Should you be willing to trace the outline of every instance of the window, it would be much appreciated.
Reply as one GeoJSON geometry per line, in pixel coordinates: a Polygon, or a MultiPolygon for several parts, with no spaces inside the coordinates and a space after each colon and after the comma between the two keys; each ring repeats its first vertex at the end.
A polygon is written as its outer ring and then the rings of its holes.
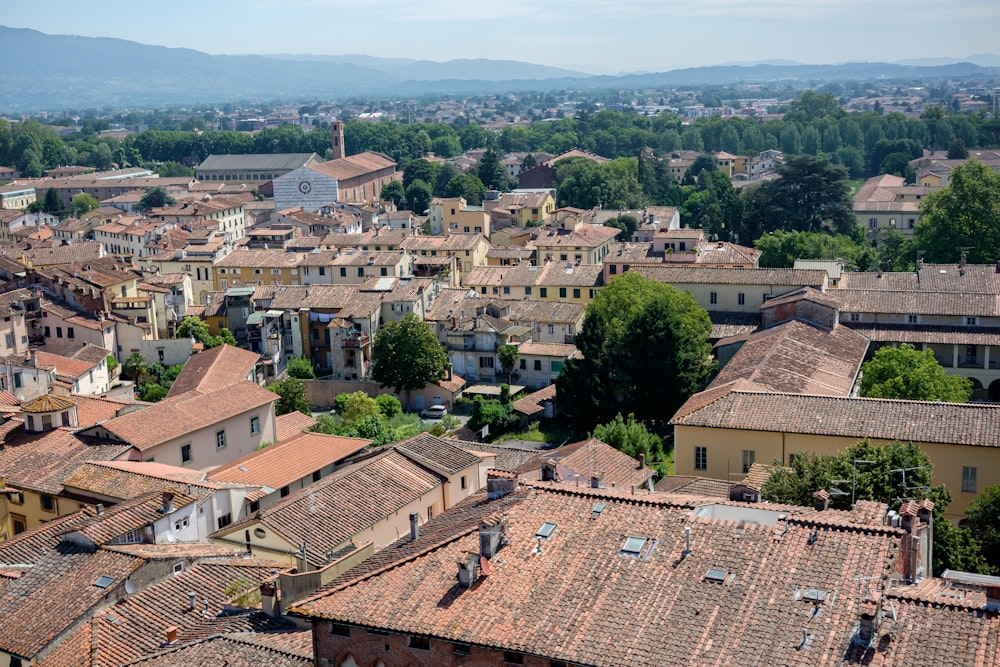
{"type": "Polygon", "coordinates": [[[573,298],[576,299],[580,299],[581,297],[581,290],[578,288],[574,288],[573,291],[573,298]]]}
{"type": "Polygon", "coordinates": [[[525,296],[531,296],[532,292],[532,287],[530,286],[525,286],[524,288],[524,292],[525,296]]]}
{"type": "Polygon", "coordinates": [[[641,553],[647,542],[647,538],[641,537],[630,536],[626,538],[621,550],[622,555],[628,555],[638,557],[641,553]]]}
{"type": "Polygon", "coordinates": [[[46,494],[41,494],[40,499],[41,507],[43,511],[52,513],[56,512],[56,503],[55,499],[52,495],[46,494]]]}
{"type": "Polygon", "coordinates": [[[850,321],[860,321],[860,313],[851,313],[849,317],[850,321]]]}
{"type": "Polygon", "coordinates": [[[975,317],[966,317],[965,320],[965,324],[969,326],[976,326],[977,324],[977,318],[975,317]]]}
{"type": "Polygon", "coordinates": [[[609,271],[610,275],[616,275],[617,273],[617,265],[611,264],[609,267],[609,271]]]}
{"type": "Polygon", "coordinates": [[[324,276],[325,274],[325,267],[319,267],[318,271],[320,276],[324,276]]]}
{"type": "Polygon", "coordinates": [[[271,275],[279,275],[281,274],[281,270],[277,268],[272,268],[271,271],[271,275]]]}
{"type": "Polygon", "coordinates": [[[318,470],[312,473],[312,481],[315,482],[319,481],[321,478],[321,472],[322,471],[318,470]]]}
{"type": "Polygon", "coordinates": [[[10,348],[14,348],[14,337],[12,333],[5,334],[6,347],[10,348]]]}
{"type": "Polygon", "coordinates": [[[518,653],[510,651],[503,651],[503,657],[504,663],[509,664],[524,664],[524,656],[518,653]]]}
{"type": "Polygon", "coordinates": [[[696,446],[694,453],[694,470],[707,470],[707,448],[703,446],[696,446]]]}
{"type": "Polygon", "coordinates": [[[869,222],[869,228],[872,229],[876,229],[878,225],[878,221],[877,218],[870,218],[868,222],[869,222]]]}
{"type": "Polygon", "coordinates": [[[357,272],[357,276],[360,277],[364,277],[364,267],[358,267],[357,272]]]}
{"type": "Polygon", "coordinates": [[[467,477],[465,476],[461,476],[460,481],[460,485],[463,490],[467,488],[467,477]]]}
{"type": "Polygon", "coordinates": [[[226,435],[224,430],[216,432],[216,439],[217,449],[221,449],[226,447],[226,435]]]}
{"type": "Polygon", "coordinates": [[[566,298],[567,294],[567,289],[563,287],[559,287],[559,298],[563,298],[562,299],[566,298]]]}
{"type": "Polygon", "coordinates": [[[49,326],[45,326],[44,329],[44,336],[47,337],[51,337],[51,331],[49,326]]]}
{"type": "Polygon", "coordinates": [[[962,476],[961,491],[964,493],[976,493],[977,481],[977,467],[963,466],[962,471],[962,476]]]}
{"type": "Polygon", "coordinates": [[[563,365],[563,361],[557,361],[553,360],[551,363],[551,371],[553,374],[557,374],[561,372],[563,365]]]}
{"type": "Polygon", "coordinates": [[[965,364],[970,365],[978,365],[977,356],[977,346],[973,345],[967,345],[965,351],[965,364]]]}
{"type": "Polygon", "coordinates": [[[542,298],[547,298],[547,288],[543,287],[542,286],[539,290],[539,296],[542,298]]]}
{"type": "Polygon", "coordinates": [[[280,490],[280,497],[286,497],[290,492],[289,486],[285,485],[287,486],[283,486],[280,490]]]}
{"type": "Polygon", "coordinates": [[[181,449],[181,453],[182,463],[186,463],[192,461],[191,444],[182,445],[181,449]]]}
{"type": "Polygon", "coordinates": [[[25,532],[27,529],[27,522],[26,517],[19,515],[11,514],[12,528],[15,535],[25,532]]]}
{"type": "Polygon", "coordinates": [[[718,296],[717,292],[712,291],[714,292],[710,292],[710,304],[717,304],[718,300],[718,296]]]}
{"type": "Polygon", "coordinates": [[[566,254],[560,254],[560,261],[567,261],[568,255],[566,254]]]}
{"type": "Polygon", "coordinates": [[[430,640],[426,637],[410,636],[408,644],[410,648],[428,651],[430,650],[430,640]]]}
{"type": "Polygon", "coordinates": [[[909,218],[908,221],[908,225],[907,225],[909,229],[913,229],[915,226],[915,222],[916,222],[915,218],[909,218]]]}
{"type": "Polygon", "coordinates": [[[453,645],[453,653],[459,655],[471,655],[471,647],[467,644],[461,644],[457,643],[453,645]]]}
{"type": "Polygon", "coordinates": [[[919,315],[914,315],[912,314],[907,316],[907,323],[913,324],[917,324],[919,321],[919,315]]]}
{"type": "Polygon", "coordinates": [[[508,286],[503,286],[503,294],[507,295],[510,294],[510,287],[508,286]]]}
{"type": "Polygon", "coordinates": [[[60,413],[62,425],[64,427],[71,427],[69,413],[67,412],[60,413]]]}
{"type": "Polygon", "coordinates": [[[231,513],[227,513],[217,518],[217,528],[221,529],[228,525],[232,523],[231,513]]]}
{"type": "Polygon", "coordinates": [[[380,270],[380,275],[384,277],[388,275],[387,272],[387,267],[381,267],[380,270]]]}
{"type": "Polygon", "coordinates": [[[749,472],[750,468],[755,461],[755,450],[742,450],[742,456],[743,474],[747,474],[749,472]]]}
{"type": "Polygon", "coordinates": [[[495,362],[494,357],[479,357],[479,368],[494,368],[495,362]]]}
{"type": "Polygon", "coordinates": [[[57,338],[62,338],[63,334],[62,327],[57,326],[56,329],[57,338]]]}
{"type": "Polygon", "coordinates": [[[330,634],[333,635],[348,637],[350,636],[350,629],[348,626],[335,623],[328,623],[328,629],[330,634]]]}
{"type": "Polygon", "coordinates": [[[745,294],[743,293],[738,293],[738,305],[745,305],[745,294]]]}
{"type": "Polygon", "coordinates": [[[260,431],[260,421],[258,416],[250,417],[250,431],[251,435],[257,435],[260,431]]]}
{"type": "Polygon", "coordinates": [[[253,271],[254,275],[260,275],[263,273],[262,269],[258,268],[254,268],[253,271]]]}
{"type": "Polygon", "coordinates": [[[542,364],[541,360],[536,359],[533,363],[533,369],[536,371],[541,371],[541,364],[542,364]]]}
{"type": "Polygon", "coordinates": [[[554,333],[554,324],[548,324],[547,326],[547,330],[549,335],[553,335],[554,333]]]}
{"type": "Polygon", "coordinates": [[[19,388],[23,387],[22,373],[18,372],[13,373],[14,383],[14,387],[19,388]]]}
{"type": "Polygon", "coordinates": [[[346,267],[340,267],[340,276],[342,277],[346,277],[347,274],[346,267]]]}

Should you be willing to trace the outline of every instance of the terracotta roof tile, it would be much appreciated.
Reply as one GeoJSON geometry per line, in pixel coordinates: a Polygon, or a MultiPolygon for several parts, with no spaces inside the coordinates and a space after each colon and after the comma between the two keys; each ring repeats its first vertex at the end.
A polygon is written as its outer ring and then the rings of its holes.
{"type": "Polygon", "coordinates": [[[738,352],[729,360],[709,386],[713,388],[741,379],[749,381],[764,391],[844,396],[850,394],[869,345],[866,337],[844,326],[828,330],[793,320],[750,335],[738,352]]]}
{"type": "Polygon", "coordinates": [[[276,437],[278,442],[284,441],[294,436],[315,425],[317,422],[312,416],[296,411],[282,415],[278,415],[275,419],[275,423],[276,437]]]}
{"type": "Polygon", "coordinates": [[[354,536],[440,485],[443,479],[393,449],[388,449],[352,464],[261,509],[257,515],[229,525],[214,535],[219,536],[235,532],[241,535],[244,528],[258,522],[295,544],[308,544],[307,556],[312,566],[326,565],[324,553],[340,548],[354,536]]]}
{"type": "Polygon", "coordinates": [[[41,434],[27,432],[20,426],[5,437],[5,446],[0,452],[0,475],[5,476],[9,485],[44,493],[55,494],[61,491],[66,478],[87,461],[112,460],[128,451],[129,446],[118,443],[111,444],[89,438],[83,438],[66,428],[55,429],[41,434]]]}
{"type": "Polygon", "coordinates": [[[645,496],[612,497],[556,488],[530,490],[524,499],[504,506],[509,541],[490,562],[490,571],[470,589],[456,585],[457,561],[480,551],[476,525],[484,514],[468,513],[465,532],[456,527],[434,543],[423,539],[378,553],[380,569],[367,562],[291,609],[295,612],[359,627],[378,628],[588,665],[769,664],[808,666],[838,661],[850,647],[857,620],[858,578],[886,575],[901,544],[899,530],[839,523],[844,512],[813,513],[808,521],[789,518],[784,533],[763,525],[692,516],[693,507],[645,496]],[[829,600],[813,616],[813,605],[795,594],[807,587],[827,591],[829,600]],[[646,539],[638,557],[622,552],[628,535],[646,539]],[[557,526],[549,539],[536,540],[535,533],[546,521],[557,526]],[[684,558],[685,527],[691,527],[691,552],[684,558]],[[598,498],[605,508],[595,519],[592,510],[598,498]],[[799,649],[804,626],[812,639],[799,649]],[[810,545],[809,536],[818,526],[820,538],[810,545]],[[721,582],[707,576],[708,570],[719,570],[721,582]],[[825,529],[827,517],[836,528],[825,529]]]}
{"type": "Polygon", "coordinates": [[[326,467],[338,463],[371,445],[373,441],[366,439],[304,432],[300,432],[285,440],[280,441],[212,470],[208,475],[209,480],[250,484],[279,489],[326,467]]]}
{"type": "Polygon", "coordinates": [[[901,438],[922,442],[991,447],[1000,447],[1000,405],[969,403],[965,404],[883,399],[800,395],[734,390],[732,384],[694,395],[673,417],[670,424],[761,431],[843,436],[857,439],[868,438],[890,441],[901,438]]]}
{"type": "Polygon", "coordinates": [[[94,461],[85,463],[65,478],[63,484],[67,491],[123,500],[136,497],[152,491],[162,491],[178,488],[185,488],[201,499],[214,493],[217,489],[230,488],[237,485],[205,481],[205,473],[155,462],[137,461],[94,461]]]}
{"type": "Polygon", "coordinates": [[[421,433],[410,438],[394,443],[393,448],[409,457],[430,467],[435,471],[451,474],[457,473],[481,462],[480,458],[457,446],[448,440],[434,436],[428,433],[421,433]]]}
{"type": "Polygon", "coordinates": [[[233,633],[216,635],[180,646],[169,648],[127,664],[139,667],[176,667],[180,665],[226,665],[230,667],[311,667],[314,663],[312,656],[312,634],[310,630],[297,630],[285,632],[233,633]]]}
{"type": "Polygon", "coordinates": [[[635,268],[636,272],[645,277],[661,282],[676,284],[697,283],[706,284],[764,285],[795,287],[809,286],[818,288],[826,283],[826,274],[823,270],[756,268],[729,268],[705,266],[640,266],[635,268]]]}
{"type": "Polygon", "coordinates": [[[176,396],[185,392],[193,390],[208,392],[227,387],[253,377],[256,365],[260,358],[259,354],[226,344],[224,344],[191,356],[169,390],[168,397],[176,396]]]}
{"type": "Polygon", "coordinates": [[[277,400],[277,395],[252,382],[244,381],[208,392],[192,391],[162,400],[147,407],[101,423],[100,427],[114,438],[131,445],[142,451],[146,450],[199,429],[207,427],[251,410],[265,406],[277,400]]]}
{"type": "Polygon", "coordinates": [[[520,472],[539,470],[548,463],[556,463],[560,481],[589,484],[592,477],[601,476],[603,487],[627,489],[631,486],[641,487],[655,474],[655,470],[647,466],[640,467],[639,461],[597,439],[592,438],[552,449],[539,452],[536,457],[524,464],[520,472]]]}

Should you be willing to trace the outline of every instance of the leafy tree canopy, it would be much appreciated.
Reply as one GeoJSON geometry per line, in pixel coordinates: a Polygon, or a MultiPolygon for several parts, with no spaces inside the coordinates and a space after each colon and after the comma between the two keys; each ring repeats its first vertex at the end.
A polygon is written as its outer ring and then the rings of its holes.
{"type": "Polygon", "coordinates": [[[971,159],[966,163],[951,170],[949,185],[926,195],[920,203],[921,216],[915,231],[914,244],[917,251],[923,254],[925,260],[934,263],[957,263],[960,248],[969,248],[967,259],[970,263],[992,263],[1000,259],[1000,175],[976,159],[971,159]]]}
{"type": "Polygon", "coordinates": [[[826,157],[819,155],[786,156],[786,162],[776,169],[782,178],[762,183],[756,187],[758,196],[747,203],[750,208],[757,206],[761,210],[747,211],[751,218],[755,215],[763,220],[763,232],[772,231],[778,229],[819,232],[831,230],[837,233],[850,234],[857,223],[849,193],[848,172],[843,166],[834,164],[826,157]]]}
{"type": "Polygon", "coordinates": [[[140,212],[145,213],[154,208],[160,208],[168,206],[172,206],[176,204],[176,200],[168,194],[165,188],[160,186],[147,189],[147,193],[142,197],[136,206],[136,210],[140,212]]]}
{"type": "Polygon", "coordinates": [[[275,415],[281,415],[297,411],[311,416],[310,406],[302,379],[286,376],[266,388],[280,396],[275,405],[275,415]]]}
{"type": "Polygon", "coordinates": [[[645,455],[645,460],[651,464],[663,461],[665,455],[662,439],[654,433],[650,432],[644,423],[636,421],[634,414],[629,414],[626,421],[619,412],[612,421],[596,426],[591,436],[634,458],[639,458],[640,454],[645,455]]]}
{"type": "Polygon", "coordinates": [[[385,323],[378,331],[372,346],[373,378],[383,387],[392,386],[396,394],[422,389],[426,384],[444,379],[448,365],[447,355],[428,325],[413,313],[408,313],[402,320],[385,323]]]}
{"type": "Polygon", "coordinates": [[[299,356],[289,359],[286,367],[286,371],[290,376],[302,379],[314,379],[316,376],[313,366],[310,360],[303,356],[299,356]]]}
{"type": "Polygon", "coordinates": [[[709,339],[711,324],[707,312],[698,305],[690,294],[630,272],[613,279],[587,307],[583,325],[575,340],[583,358],[567,360],[557,381],[558,401],[581,426],[587,428],[613,419],[615,415],[634,413],[636,419],[664,429],[666,422],[688,397],[702,388],[714,370],[709,339]]]}
{"type": "Polygon", "coordinates": [[[858,241],[853,237],[845,235],[832,235],[818,232],[777,230],[772,233],[763,235],[753,243],[762,252],[759,262],[760,267],[777,268],[792,268],[796,259],[843,259],[846,270],[869,270],[875,266],[877,259],[875,250],[867,240],[858,241]]]}
{"type": "Polygon", "coordinates": [[[948,374],[936,360],[931,350],[916,350],[912,345],[904,344],[899,347],[886,346],[879,349],[871,360],[862,365],[861,373],[860,394],[865,397],[954,402],[967,402],[971,396],[972,384],[968,378],[948,374]]]}
{"type": "Polygon", "coordinates": [[[973,500],[966,512],[967,526],[973,538],[979,542],[983,553],[993,573],[1000,573],[1000,485],[995,485],[986,488],[973,500]]]}

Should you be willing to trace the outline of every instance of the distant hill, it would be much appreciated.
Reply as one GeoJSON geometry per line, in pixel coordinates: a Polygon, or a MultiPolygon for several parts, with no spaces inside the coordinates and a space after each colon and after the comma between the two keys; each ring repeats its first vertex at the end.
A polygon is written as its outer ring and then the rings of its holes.
{"type": "MultiPolygon", "coordinates": [[[[44,34],[38,31],[0,26],[0,61],[11,64],[0,71],[0,113],[24,113],[33,111],[260,100],[264,101],[332,99],[370,95],[468,94],[561,89],[586,90],[708,85],[747,82],[789,81],[805,84],[850,80],[996,76],[1000,69],[966,62],[928,66],[911,64],[855,63],[836,65],[805,65],[776,60],[768,64],[714,66],[618,76],[591,76],[578,71],[517,61],[476,59],[443,62],[358,55],[327,56],[307,55],[210,55],[195,50],[146,45],[119,39],[44,34]]],[[[977,56],[985,63],[996,56],[977,56]]]]}

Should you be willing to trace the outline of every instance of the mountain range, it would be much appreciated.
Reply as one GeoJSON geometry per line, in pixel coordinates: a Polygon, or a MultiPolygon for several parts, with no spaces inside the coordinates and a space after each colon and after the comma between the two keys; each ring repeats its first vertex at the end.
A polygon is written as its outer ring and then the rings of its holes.
{"type": "Polygon", "coordinates": [[[689,68],[660,72],[597,77],[580,71],[509,60],[464,59],[441,62],[403,58],[383,58],[365,55],[210,55],[196,50],[147,45],[120,39],[45,34],[34,30],[0,26],[0,62],[17,64],[0,69],[0,113],[15,114],[46,110],[141,107],[234,101],[294,101],[372,96],[410,97],[429,94],[474,94],[557,89],[580,90],[659,88],[749,82],[789,81],[807,83],[881,78],[892,79],[972,78],[1000,75],[1000,57],[984,54],[976,58],[987,66],[965,62],[851,63],[836,65],[806,65],[788,61],[689,68]]]}

